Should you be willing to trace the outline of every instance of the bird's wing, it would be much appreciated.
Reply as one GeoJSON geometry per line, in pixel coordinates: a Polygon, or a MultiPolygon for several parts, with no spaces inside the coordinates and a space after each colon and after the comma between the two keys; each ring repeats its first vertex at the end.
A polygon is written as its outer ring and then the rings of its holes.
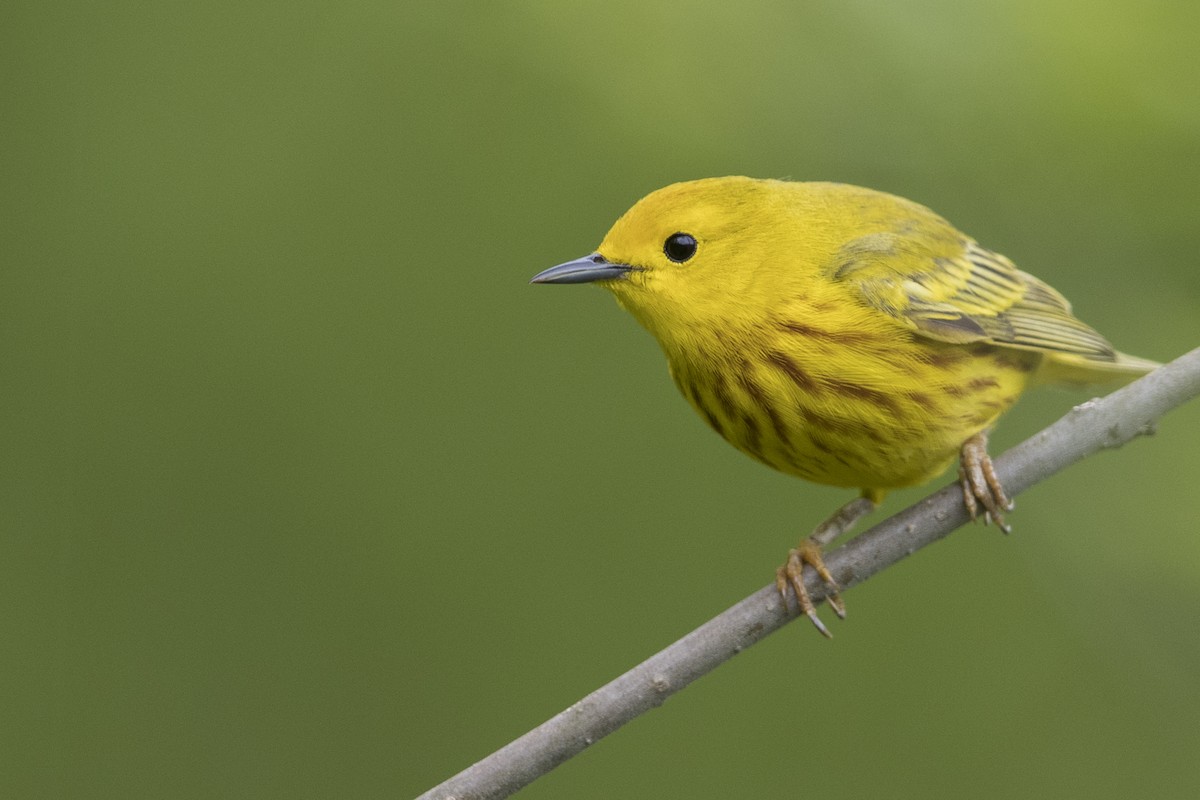
{"type": "Polygon", "coordinates": [[[1102,336],[1073,316],[1069,302],[1058,292],[1035,277],[1017,269],[1006,257],[985,249],[970,239],[940,236],[928,239],[889,233],[875,233],[857,238],[841,249],[833,278],[851,284],[868,304],[900,320],[920,334],[934,340],[955,343],[985,342],[1022,349],[1079,356],[1089,361],[1114,361],[1117,357],[1113,348],[1102,336]]]}

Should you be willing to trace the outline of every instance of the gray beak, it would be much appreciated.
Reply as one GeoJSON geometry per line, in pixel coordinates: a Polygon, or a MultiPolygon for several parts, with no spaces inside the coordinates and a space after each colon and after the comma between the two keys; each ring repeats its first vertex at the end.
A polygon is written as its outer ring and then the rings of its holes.
{"type": "Polygon", "coordinates": [[[531,279],[530,283],[563,284],[583,283],[610,280],[622,277],[635,268],[628,265],[609,262],[597,252],[584,257],[563,263],[540,272],[531,279]]]}

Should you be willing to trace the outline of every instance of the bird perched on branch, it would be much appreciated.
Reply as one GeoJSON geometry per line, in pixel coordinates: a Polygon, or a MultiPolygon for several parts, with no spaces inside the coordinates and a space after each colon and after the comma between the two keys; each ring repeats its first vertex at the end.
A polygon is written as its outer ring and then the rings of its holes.
{"type": "Polygon", "coordinates": [[[822,559],[823,547],[876,507],[888,490],[923,483],[941,474],[956,458],[967,511],[1008,530],[1004,516],[1013,507],[995,474],[986,447],[988,430],[1029,386],[1042,382],[1082,384],[1130,381],[1158,365],[1117,352],[1101,335],[1074,317],[1066,299],[1054,289],[968,237],[927,208],[897,196],[844,184],[724,177],[672,184],[641,199],[614,224],[594,254],[539,272],[532,283],[599,283],[656,338],[665,353],[673,382],[701,417],[734,447],[770,467],[818,483],[860,489],[860,497],[846,504],[791,551],[775,579],[785,604],[792,590],[802,611],[828,636],[802,581],[803,566],[812,565],[826,585],[830,607],[845,616],[837,585],[822,559]]]}

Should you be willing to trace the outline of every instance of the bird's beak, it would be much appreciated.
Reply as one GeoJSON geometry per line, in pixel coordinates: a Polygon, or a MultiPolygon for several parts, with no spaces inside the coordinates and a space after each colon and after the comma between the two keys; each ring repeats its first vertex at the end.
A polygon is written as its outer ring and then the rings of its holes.
{"type": "Polygon", "coordinates": [[[622,277],[635,268],[628,265],[609,262],[597,252],[587,256],[552,267],[537,274],[531,279],[530,283],[548,283],[567,284],[592,282],[610,280],[622,277]]]}

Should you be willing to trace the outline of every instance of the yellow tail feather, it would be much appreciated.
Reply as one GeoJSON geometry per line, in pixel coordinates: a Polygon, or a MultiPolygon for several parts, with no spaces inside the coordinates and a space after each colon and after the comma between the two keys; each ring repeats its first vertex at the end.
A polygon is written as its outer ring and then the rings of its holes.
{"type": "Polygon", "coordinates": [[[1077,386],[1118,383],[1124,385],[1158,368],[1160,363],[1117,352],[1113,361],[1103,361],[1076,354],[1062,353],[1047,353],[1036,375],[1037,382],[1077,386]]]}

